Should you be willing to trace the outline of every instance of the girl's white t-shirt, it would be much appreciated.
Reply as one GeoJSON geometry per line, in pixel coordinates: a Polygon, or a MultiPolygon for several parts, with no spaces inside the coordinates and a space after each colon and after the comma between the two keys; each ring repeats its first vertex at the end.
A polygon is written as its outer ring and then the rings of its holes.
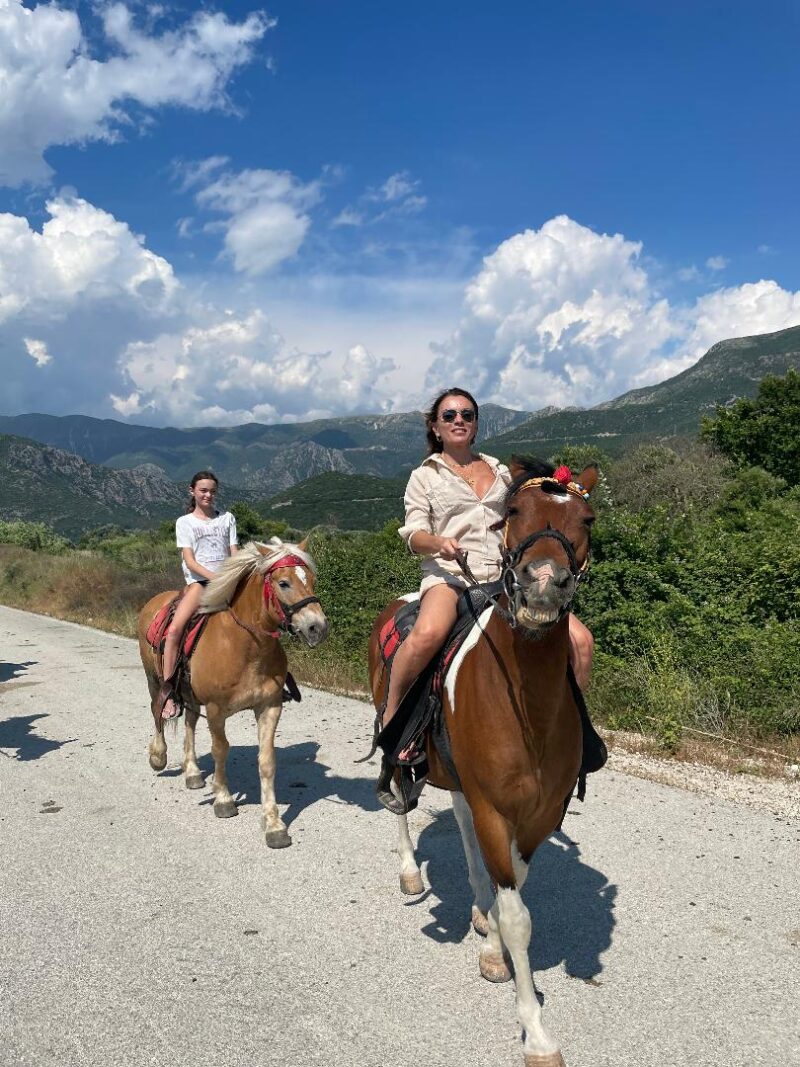
{"type": "MultiPolygon", "coordinates": [[[[198,518],[192,514],[184,514],[176,521],[176,542],[178,548],[191,548],[196,561],[211,571],[217,571],[223,562],[230,554],[230,547],[237,545],[236,519],[230,512],[225,512],[208,520],[198,518]]],[[[182,569],[187,585],[203,580],[188,568],[186,562],[182,559],[182,569]]]]}

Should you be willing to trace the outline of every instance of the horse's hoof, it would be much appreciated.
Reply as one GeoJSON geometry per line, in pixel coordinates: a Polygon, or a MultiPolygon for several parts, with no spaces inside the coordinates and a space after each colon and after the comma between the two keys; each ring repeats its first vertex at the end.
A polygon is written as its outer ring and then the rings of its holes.
{"type": "Polygon", "coordinates": [[[157,772],[163,771],[167,764],[167,755],[165,751],[163,755],[150,753],[149,758],[149,763],[152,769],[157,772]]]}
{"type": "Polygon", "coordinates": [[[473,929],[479,936],[484,937],[488,935],[489,926],[487,917],[477,906],[473,905],[471,915],[471,922],[473,929]]]}
{"type": "Polygon", "coordinates": [[[187,775],[184,780],[186,788],[193,790],[205,788],[205,780],[202,775],[198,774],[193,775],[187,775]]]}
{"type": "Polygon", "coordinates": [[[566,1067],[565,1062],[560,1052],[540,1055],[536,1054],[525,1054],[524,1059],[524,1067],[566,1067]]]}
{"type": "Polygon", "coordinates": [[[292,840],[286,829],[280,829],[271,831],[265,833],[265,842],[269,848],[278,849],[285,848],[291,846],[292,840]]]}
{"type": "Polygon", "coordinates": [[[238,815],[238,808],[233,800],[216,802],[213,806],[214,814],[219,818],[230,818],[238,815]]]}
{"type": "Polygon", "coordinates": [[[400,874],[400,887],[401,891],[404,895],[415,896],[420,895],[425,890],[420,872],[416,872],[409,874],[400,874]]]}
{"type": "Polygon", "coordinates": [[[495,984],[501,984],[511,980],[511,973],[502,954],[486,953],[480,953],[479,960],[480,973],[484,979],[495,984]]]}

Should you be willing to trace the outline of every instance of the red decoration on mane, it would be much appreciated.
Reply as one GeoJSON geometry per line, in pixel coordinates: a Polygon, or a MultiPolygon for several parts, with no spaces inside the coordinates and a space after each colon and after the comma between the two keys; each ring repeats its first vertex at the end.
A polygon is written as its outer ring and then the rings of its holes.
{"type": "Polygon", "coordinates": [[[554,480],[564,485],[568,485],[573,479],[572,472],[568,466],[562,465],[556,469],[553,475],[554,480]]]}

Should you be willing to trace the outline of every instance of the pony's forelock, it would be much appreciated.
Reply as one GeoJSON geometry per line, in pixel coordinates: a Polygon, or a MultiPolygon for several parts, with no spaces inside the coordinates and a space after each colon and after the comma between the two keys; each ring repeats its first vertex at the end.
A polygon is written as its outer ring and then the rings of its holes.
{"type": "MultiPolygon", "coordinates": [[[[512,499],[522,485],[531,478],[551,478],[555,473],[556,468],[552,464],[532,456],[520,456],[514,455],[510,463],[523,467],[521,473],[516,476],[509,486],[506,496],[506,505],[512,499]]],[[[544,483],[542,487],[545,491],[557,493],[566,492],[566,489],[554,480],[552,483],[544,483]]]]}
{"type": "Polygon", "coordinates": [[[242,547],[237,554],[226,559],[214,578],[210,580],[202,595],[199,612],[209,614],[224,610],[228,607],[241,581],[255,573],[264,574],[284,556],[294,556],[301,560],[316,578],[317,569],[312,557],[295,543],[285,542],[275,536],[267,542],[249,542],[242,547]]]}

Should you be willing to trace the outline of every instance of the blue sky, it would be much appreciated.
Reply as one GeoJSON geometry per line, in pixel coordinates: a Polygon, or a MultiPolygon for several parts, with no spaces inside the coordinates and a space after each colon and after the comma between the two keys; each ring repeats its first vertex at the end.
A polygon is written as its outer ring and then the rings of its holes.
{"type": "Polygon", "coordinates": [[[248,4],[34,4],[0,0],[0,75],[10,87],[0,118],[0,347],[6,389],[3,410],[76,411],[153,423],[268,421],[416,406],[444,380],[474,388],[484,398],[528,409],[553,404],[590,404],[680,371],[718,339],[799,324],[797,53],[800,9],[789,3],[505,3],[492,9],[479,4],[277,2],[264,9],[248,4]]]}

